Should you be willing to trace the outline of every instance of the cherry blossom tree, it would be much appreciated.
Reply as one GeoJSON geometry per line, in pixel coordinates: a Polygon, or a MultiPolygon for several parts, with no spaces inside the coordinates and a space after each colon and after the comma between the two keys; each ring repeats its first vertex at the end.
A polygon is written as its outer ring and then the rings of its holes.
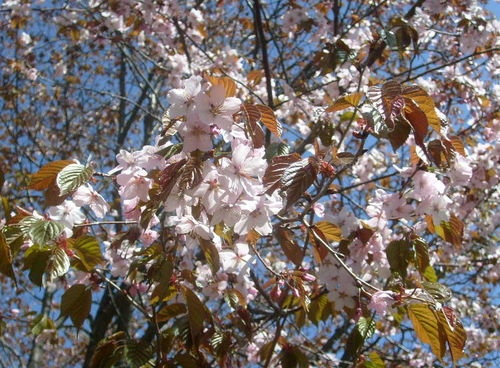
{"type": "Polygon", "coordinates": [[[1,135],[0,285],[3,303],[0,312],[0,365],[7,367],[235,367],[386,367],[497,366],[498,274],[498,117],[499,23],[480,0],[280,1],[247,0],[41,1],[6,0],[0,5],[1,135]]]}

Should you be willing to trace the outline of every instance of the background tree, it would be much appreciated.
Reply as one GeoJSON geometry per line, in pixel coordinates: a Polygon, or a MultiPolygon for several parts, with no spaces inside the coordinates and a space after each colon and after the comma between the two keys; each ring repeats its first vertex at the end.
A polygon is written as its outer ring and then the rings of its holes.
{"type": "Polygon", "coordinates": [[[30,2],[10,0],[0,6],[1,136],[2,231],[0,237],[0,265],[3,306],[0,312],[0,363],[4,366],[247,366],[425,366],[455,363],[495,366],[497,232],[498,96],[498,23],[479,1],[221,1],[50,1],[30,2]]]}

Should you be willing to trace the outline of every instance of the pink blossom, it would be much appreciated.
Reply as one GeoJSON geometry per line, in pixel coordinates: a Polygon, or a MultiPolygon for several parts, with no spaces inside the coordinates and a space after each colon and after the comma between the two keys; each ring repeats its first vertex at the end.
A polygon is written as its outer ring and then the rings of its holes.
{"type": "Polygon", "coordinates": [[[463,157],[459,157],[461,158],[455,160],[448,174],[454,185],[466,185],[469,181],[472,175],[472,168],[468,159],[463,157]]]}
{"type": "Polygon", "coordinates": [[[65,200],[63,203],[57,206],[50,207],[47,211],[47,215],[48,214],[52,220],[55,220],[61,223],[70,229],[76,224],[82,223],[85,219],[84,215],[74,201],[69,200],[65,200]]]}
{"type": "Polygon", "coordinates": [[[443,221],[447,221],[449,217],[449,212],[448,207],[452,202],[448,196],[444,195],[429,195],[422,200],[417,207],[416,213],[422,215],[431,215],[433,219],[434,224],[439,225],[443,221]]]}
{"type": "Polygon", "coordinates": [[[145,202],[149,199],[149,190],[152,185],[152,180],[143,176],[135,176],[126,182],[119,190],[120,195],[124,199],[131,199],[137,197],[141,200],[145,202]]]}
{"type": "Polygon", "coordinates": [[[233,123],[233,114],[239,111],[241,102],[238,98],[230,97],[226,98],[225,95],[226,92],[224,86],[220,85],[216,85],[211,87],[207,93],[201,93],[195,98],[196,106],[196,110],[201,120],[205,121],[208,124],[216,124],[220,129],[230,130],[233,123]]]}
{"type": "Polygon", "coordinates": [[[419,200],[421,200],[426,197],[432,195],[444,194],[446,188],[444,183],[438,179],[436,175],[432,173],[420,170],[415,173],[413,177],[413,191],[408,195],[412,198],[419,200]]]}
{"type": "Polygon", "coordinates": [[[261,235],[266,235],[272,232],[271,216],[278,213],[282,209],[283,205],[282,199],[275,192],[273,196],[263,195],[257,198],[257,200],[241,200],[241,210],[249,213],[243,214],[233,228],[235,232],[241,235],[245,234],[252,230],[258,231],[261,235]]]}
{"type": "Polygon", "coordinates": [[[97,218],[103,218],[109,210],[109,205],[100,194],[99,194],[89,185],[85,185],[78,188],[76,192],[73,195],[73,199],[76,205],[79,206],[89,205],[92,210],[97,218]]]}
{"type": "Polygon", "coordinates": [[[202,121],[197,117],[192,117],[182,124],[179,129],[179,133],[183,139],[183,152],[191,152],[197,150],[203,151],[205,152],[210,150],[213,148],[211,136],[211,130],[209,125],[202,121]]]}
{"type": "Polygon", "coordinates": [[[225,204],[227,204],[235,202],[236,198],[229,190],[231,183],[229,178],[219,173],[213,164],[205,164],[203,171],[204,180],[194,191],[192,195],[201,199],[201,203],[208,214],[212,215],[225,204]]]}
{"type": "Polygon", "coordinates": [[[213,236],[211,229],[203,223],[197,220],[191,215],[187,215],[180,218],[176,226],[176,234],[188,234],[192,233],[201,237],[202,238],[207,240],[212,238],[213,236]]]}
{"type": "Polygon", "coordinates": [[[321,218],[324,217],[325,213],[325,207],[322,203],[316,202],[315,202],[312,207],[313,210],[315,215],[321,218]]]}
{"type": "Polygon", "coordinates": [[[223,203],[213,212],[210,224],[213,225],[223,223],[227,226],[231,227],[235,225],[239,221],[241,220],[242,214],[242,210],[239,204],[223,203]]]}
{"type": "Polygon", "coordinates": [[[378,315],[384,316],[387,312],[389,308],[395,303],[395,299],[396,293],[389,291],[378,291],[373,294],[370,302],[368,305],[368,307],[374,310],[378,315]]]}
{"type": "Polygon", "coordinates": [[[179,117],[185,115],[190,111],[194,104],[194,98],[200,93],[201,89],[201,84],[202,78],[199,76],[193,76],[186,80],[185,81],[185,87],[182,89],[172,89],[167,95],[168,98],[171,104],[169,111],[169,117],[174,118],[179,117]]]}
{"type": "Polygon", "coordinates": [[[267,161],[263,158],[264,154],[264,150],[258,149],[254,149],[244,142],[235,139],[232,144],[232,150],[233,154],[231,159],[225,158],[221,160],[222,173],[226,175],[231,181],[231,190],[237,194],[244,192],[248,194],[252,193],[257,194],[259,190],[256,179],[262,176],[267,166],[267,161]]]}
{"type": "Polygon", "coordinates": [[[232,272],[239,273],[243,268],[247,266],[251,256],[249,253],[249,249],[248,244],[241,242],[235,243],[234,249],[223,249],[219,254],[220,259],[222,267],[226,272],[232,272]]]}
{"type": "Polygon", "coordinates": [[[139,164],[139,159],[137,153],[131,153],[123,149],[117,154],[116,158],[118,163],[118,166],[111,170],[108,174],[113,174],[117,172],[121,171],[121,174],[117,177],[118,184],[123,185],[124,182],[128,181],[129,178],[135,175],[145,176],[147,173],[139,164]],[[122,182],[121,184],[118,180],[122,182]]]}
{"type": "Polygon", "coordinates": [[[140,238],[141,243],[146,247],[152,244],[159,236],[158,232],[150,229],[149,229],[147,230],[146,230],[141,234],[139,240],[140,238]]]}

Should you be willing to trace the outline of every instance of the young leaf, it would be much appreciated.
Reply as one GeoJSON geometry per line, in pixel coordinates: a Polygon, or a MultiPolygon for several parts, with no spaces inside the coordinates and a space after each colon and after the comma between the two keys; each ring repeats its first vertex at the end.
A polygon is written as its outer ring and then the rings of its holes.
{"type": "Polygon", "coordinates": [[[451,213],[449,221],[442,221],[439,226],[435,225],[435,230],[438,235],[443,239],[447,241],[457,247],[460,247],[462,243],[463,237],[464,224],[459,218],[452,214],[451,213]]]}
{"type": "Polygon", "coordinates": [[[320,221],[314,225],[315,229],[316,230],[320,230],[321,232],[328,241],[330,241],[334,242],[342,240],[342,231],[338,226],[326,221],[320,221]]]}
{"type": "Polygon", "coordinates": [[[203,77],[208,81],[214,86],[218,85],[222,85],[224,88],[225,92],[225,96],[226,98],[235,96],[236,92],[236,84],[233,79],[224,76],[222,77],[218,77],[207,75],[203,77]]]}
{"type": "Polygon", "coordinates": [[[311,157],[293,163],[285,170],[281,179],[281,185],[282,189],[286,194],[287,201],[286,206],[288,208],[292,206],[306,191],[316,178],[318,173],[319,166],[318,162],[315,158],[311,157]]]}
{"type": "Polygon", "coordinates": [[[61,299],[61,316],[65,317],[69,316],[74,326],[80,329],[90,312],[92,300],[91,289],[82,284],[76,284],[66,290],[61,299]]]}
{"type": "Polygon", "coordinates": [[[277,156],[273,157],[265,172],[263,179],[263,184],[266,189],[266,194],[272,194],[276,189],[280,188],[281,184],[281,180],[286,169],[292,164],[300,160],[300,156],[295,153],[290,155],[277,156]]]}
{"type": "Polygon", "coordinates": [[[60,195],[62,196],[72,192],[85,183],[89,181],[92,176],[94,172],[94,168],[91,166],[87,166],[77,163],[73,163],[63,168],[57,175],[56,182],[60,190],[60,195]]]}
{"type": "Polygon", "coordinates": [[[461,322],[457,317],[453,309],[449,307],[444,306],[441,310],[437,312],[438,319],[444,330],[446,335],[448,345],[452,359],[453,363],[456,364],[460,358],[464,356],[464,349],[466,341],[466,333],[464,328],[461,322]]]}
{"type": "Polygon", "coordinates": [[[255,106],[259,112],[260,112],[261,116],[260,120],[275,136],[280,137],[282,133],[282,128],[281,124],[276,117],[273,110],[268,106],[256,104],[255,106]]]}
{"type": "Polygon", "coordinates": [[[260,119],[260,112],[254,107],[256,106],[251,105],[254,109],[259,115],[259,118],[256,120],[254,120],[256,116],[248,118],[245,126],[246,126],[247,133],[250,137],[252,141],[254,148],[259,148],[264,146],[265,142],[265,136],[264,132],[261,127],[257,122],[258,119],[260,119]]]}
{"type": "Polygon", "coordinates": [[[339,111],[345,109],[349,107],[358,107],[362,97],[364,96],[364,94],[359,92],[356,92],[339,98],[331,105],[324,111],[328,112],[332,112],[339,111]]]}
{"type": "Polygon", "coordinates": [[[280,353],[281,368],[306,368],[310,366],[309,361],[306,355],[302,351],[299,346],[286,344],[280,353]]]}
{"type": "Polygon", "coordinates": [[[203,180],[203,168],[204,162],[202,152],[198,151],[193,151],[190,155],[187,161],[183,166],[182,170],[179,174],[179,178],[178,185],[181,190],[192,189],[200,184],[203,180]]]}
{"type": "Polygon", "coordinates": [[[445,332],[437,318],[435,311],[431,310],[430,306],[421,302],[420,304],[410,304],[407,308],[408,315],[413,325],[417,337],[424,343],[430,345],[432,351],[441,361],[444,356],[446,348],[446,336],[445,332]]]}
{"type": "Polygon", "coordinates": [[[278,241],[286,257],[297,266],[300,266],[304,257],[304,252],[302,248],[294,241],[294,235],[293,231],[283,226],[279,226],[276,230],[275,234],[278,241]]]}
{"type": "Polygon", "coordinates": [[[418,237],[418,238],[414,239],[412,243],[415,256],[414,262],[417,269],[422,276],[424,274],[427,268],[430,264],[430,260],[428,251],[427,244],[422,238],[418,237]]]}
{"type": "Polygon", "coordinates": [[[38,191],[44,190],[48,188],[55,183],[58,174],[62,170],[67,166],[71,164],[75,164],[75,161],[71,160],[62,160],[51,162],[45,165],[36,173],[30,176],[30,182],[27,189],[40,190],[38,191]]]}
{"type": "Polygon", "coordinates": [[[170,284],[170,279],[172,275],[174,267],[172,263],[166,259],[162,259],[162,260],[153,265],[147,273],[150,274],[150,278],[158,283],[152,293],[151,298],[151,303],[154,304],[164,301],[165,299],[174,295],[173,290],[170,284]]]}
{"type": "Polygon", "coordinates": [[[6,240],[4,233],[0,231],[0,272],[15,281],[15,275],[12,266],[12,256],[10,247],[6,240]]]}
{"type": "Polygon", "coordinates": [[[403,116],[399,116],[398,118],[393,121],[394,125],[392,129],[387,133],[388,138],[394,151],[395,151],[399,148],[405,143],[409,136],[411,131],[411,128],[409,124],[403,116]]]}
{"type": "Polygon", "coordinates": [[[420,146],[425,148],[424,143],[424,139],[427,133],[428,129],[428,121],[426,116],[424,112],[417,106],[413,100],[407,99],[405,104],[404,113],[405,117],[412,128],[416,144],[420,146]]]}
{"type": "Polygon", "coordinates": [[[417,86],[408,86],[403,88],[402,93],[405,99],[411,99],[420,109],[425,115],[427,119],[428,123],[438,134],[441,130],[441,121],[436,112],[436,108],[433,100],[421,87],[417,86]]]}
{"type": "Polygon", "coordinates": [[[243,104],[242,106],[242,110],[248,123],[256,123],[260,120],[262,115],[260,111],[256,106],[257,105],[249,104],[243,104]]]}

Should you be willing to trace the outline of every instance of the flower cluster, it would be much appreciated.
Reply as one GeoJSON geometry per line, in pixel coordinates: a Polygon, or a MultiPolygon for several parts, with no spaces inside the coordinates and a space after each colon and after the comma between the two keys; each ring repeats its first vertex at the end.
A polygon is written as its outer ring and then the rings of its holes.
{"type": "MultiPolygon", "coordinates": [[[[226,88],[221,84],[209,84],[197,75],[185,80],[184,88],[171,90],[168,94],[171,104],[168,114],[172,120],[177,121],[176,130],[182,144],[182,151],[166,159],[158,155],[161,148],[149,146],[132,153],[123,150],[116,156],[119,164],[111,173],[119,172],[116,178],[127,219],[139,221],[145,209],[144,204],[151,199],[151,189],[155,186],[152,171],[164,173],[163,188],[171,188],[162,205],[167,214],[164,224],[172,229],[184,247],[180,252],[182,267],[195,271],[198,282],[210,297],[221,297],[230,284],[249,300],[256,292],[249,277],[249,249],[244,240],[252,231],[265,236],[272,233],[271,218],[283,208],[282,198],[278,194],[266,195],[262,181],[267,165],[264,148],[254,148],[252,141],[247,138],[237,118],[241,103],[238,98],[226,95],[226,88]],[[209,242],[220,255],[220,270],[214,275],[208,265],[197,261],[196,256],[200,249],[200,242],[209,242]],[[184,179],[191,176],[199,172],[201,180],[186,185],[184,179]],[[175,173],[166,174],[172,166],[184,162],[175,173]],[[222,229],[223,233],[230,234],[233,241],[224,240],[221,231],[216,229],[222,229]]],[[[149,237],[156,235],[154,228],[159,221],[154,215],[148,227],[149,237]]]]}

